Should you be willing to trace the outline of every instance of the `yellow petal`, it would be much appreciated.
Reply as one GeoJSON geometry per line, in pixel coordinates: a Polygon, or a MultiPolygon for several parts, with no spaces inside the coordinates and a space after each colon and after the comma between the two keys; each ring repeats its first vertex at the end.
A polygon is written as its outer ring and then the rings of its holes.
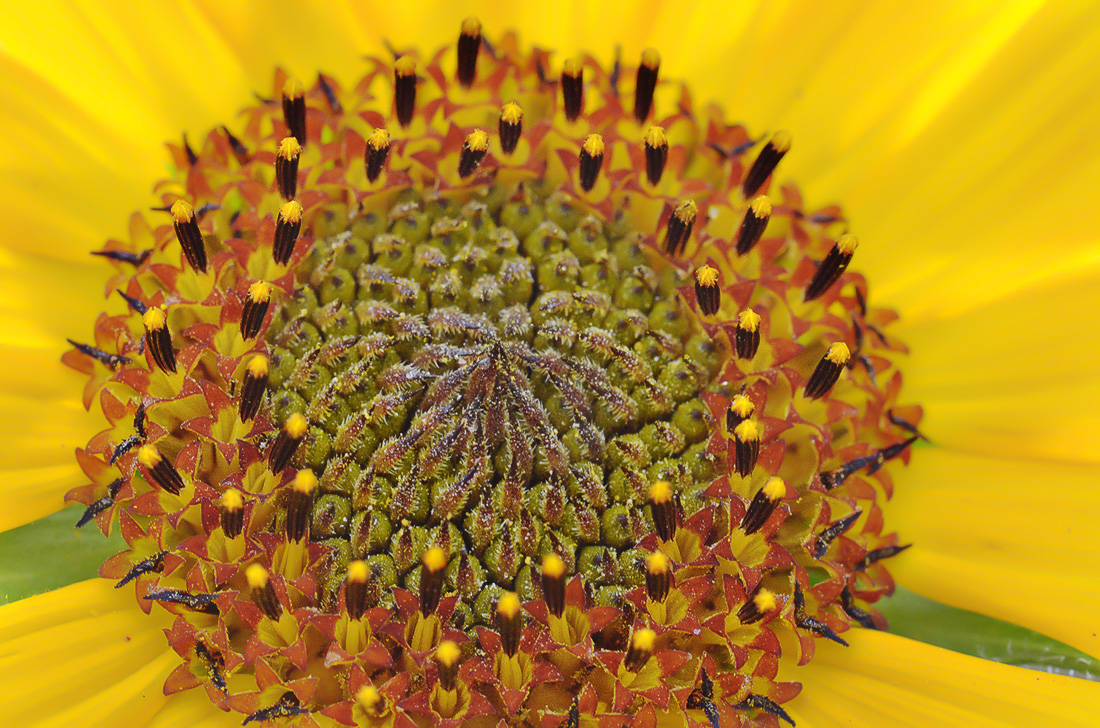
{"type": "Polygon", "coordinates": [[[919,448],[897,485],[894,498],[886,507],[886,522],[911,548],[891,561],[890,568],[897,581],[915,592],[949,605],[993,616],[1053,637],[1090,654],[1100,657],[1100,638],[1096,637],[1100,614],[1100,544],[1096,537],[1096,524],[1100,522],[1099,467],[980,457],[937,447],[919,448]]]}
{"type": "Polygon", "coordinates": [[[1092,727],[1100,710],[1100,683],[1016,668],[955,653],[887,633],[856,629],[845,634],[850,648],[820,641],[813,661],[806,667],[789,669],[785,678],[803,681],[802,693],[785,707],[800,728],[882,728],[926,728],[930,726],[965,726],[969,728],[1002,728],[1026,726],[1092,727]]]}
{"type": "Polygon", "coordinates": [[[226,713],[216,709],[204,691],[199,688],[172,695],[142,728],[239,728],[241,724],[241,716],[237,713],[226,713]]]}
{"type": "Polygon", "coordinates": [[[166,645],[161,629],[170,623],[161,610],[153,612],[161,616],[147,617],[135,606],[132,589],[114,590],[109,582],[97,578],[0,607],[0,682],[9,688],[0,692],[0,711],[11,725],[31,727],[110,726],[143,726],[164,702],[162,683],[179,660],[166,645]]]}

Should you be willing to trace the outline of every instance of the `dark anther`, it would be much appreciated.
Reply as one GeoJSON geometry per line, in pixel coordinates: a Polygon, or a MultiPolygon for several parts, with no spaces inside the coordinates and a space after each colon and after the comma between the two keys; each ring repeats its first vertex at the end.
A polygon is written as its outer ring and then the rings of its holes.
{"type": "Polygon", "coordinates": [[[916,425],[913,424],[897,415],[891,410],[887,410],[887,419],[896,426],[900,427],[910,433],[917,436],[919,439],[928,440],[928,438],[919,431],[916,425]]]}
{"type": "Polygon", "coordinates": [[[847,346],[841,342],[830,345],[826,353],[819,362],[806,384],[804,390],[804,396],[811,399],[817,399],[826,395],[837,381],[842,371],[847,365],[850,358],[850,353],[847,346]]]}
{"type": "Polygon", "coordinates": [[[303,415],[295,413],[290,416],[283,428],[270,447],[268,454],[269,467],[272,472],[278,473],[285,468],[296,451],[308,428],[308,423],[303,415]]]}
{"type": "Polygon", "coordinates": [[[411,122],[415,111],[416,101],[416,87],[417,81],[415,60],[410,56],[403,56],[395,62],[394,81],[395,85],[394,96],[394,108],[399,124],[403,127],[407,127],[411,122]]]}
{"type": "Polygon", "coordinates": [[[774,611],[778,605],[776,597],[772,592],[764,588],[760,588],[750,596],[737,612],[737,616],[742,624],[751,624],[763,619],[767,614],[774,611]]]}
{"type": "Polygon", "coordinates": [[[258,412],[267,389],[269,380],[269,359],[263,355],[258,355],[250,361],[244,375],[239,412],[241,422],[247,422],[253,419],[258,412]]]}
{"type": "Polygon", "coordinates": [[[705,315],[713,315],[718,312],[721,301],[721,288],[719,284],[719,274],[718,270],[708,265],[704,265],[696,270],[694,276],[696,297],[701,312],[705,315]]]}
{"type": "Polygon", "coordinates": [[[288,691],[283,694],[278,703],[273,706],[255,711],[246,717],[241,725],[246,725],[251,722],[263,722],[275,719],[308,714],[308,710],[301,707],[296,694],[292,691],[288,691]]]}
{"type": "Polygon", "coordinates": [[[660,57],[657,51],[651,48],[644,51],[637,72],[634,114],[637,121],[641,124],[648,117],[652,108],[655,89],[657,83],[660,57]]]}
{"type": "Polygon", "coordinates": [[[670,215],[667,226],[667,234],[665,246],[666,252],[670,255],[678,255],[684,251],[691,235],[698,209],[696,203],[689,199],[679,204],[670,215]]]}
{"type": "Polygon", "coordinates": [[[512,592],[504,592],[500,597],[497,603],[495,613],[495,619],[497,630],[500,635],[502,650],[506,656],[511,657],[518,651],[523,622],[523,616],[520,601],[516,594],[512,592]]]}
{"type": "Polygon", "coordinates": [[[371,585],[368,581],[372,578],[367,565],[364,561],[354,561],[348,564],[345,586],[344,600],[348,616],[351,620],[360,620],[371,602],[370,595],[371,585]]]}
{"type": "Polygon", "coordinates": [[[757,244],[766,228],[770,219],[772,208],[769,198],[762,195],[757,197],[750,203],[742,220],[738,233],[736,247],[738,255],[745,255],[757,244]]]}
{"type": "Polygon", "coordinates": [[[671,570],[671,566],[666,556],[661,551],[653,551],[646,559],[646,575],[645,579],[647,596],[651,600],[658,603],[663,603],[674,583],[674,578],[671,570]]]}
{"type": "Polygon", "coordinates": [[[458,171],[460,177],[464,179],[472,175],[486,155],[488,148],[488,135],[480,129],[475,129],[465,139],[460,155],[458,171]]]}
{"type": "Polygon", "coordinates": [[[160,307],[148,309],[143,316],[143,321],[146,333],[145,339],[155,364],[163,371],[167,373],[174,373],[177,367],[175,354],[168,325],[165,311],[160,307]]]}
{"type": "Polygon", "coordinates": [[[502,107],[498,125],[499,138],[502,150],[506,154],[513,154],[522,136],[522,108],[517,104],[511,101],[502,107]]]}
{"type": "Polygon", "coordinates": [[[264,281],[258,281],[250,286],[243,307],[241,321],[241,336],[246,340],[254,339],[259,333],[270,304],[271,284],[264,281]]]}
{"type": "Polygon", "coordinates": [[[821,559],[826,552],[831,542],[837,537],[845,532],[852,526],[862,513],[861,509],[856,511],[833,523],[824,530],[817,538],[813,547],[813,555],[815,559],[821,559]]]}
{"type": "Polygon", "coordinates": [[[786,486],[783,480],[777,477],[771,477],[765,484],[754,496],[741,522],[741,528],[745,533],[750,535],[760,529],[768,520],[786,494],[786,486]]]}
{"type": "Polygon", "coordinates": [[[115,354],[110,354],[104,351],[86,344],[79,343],[71,339],[66,339],[66,341],[80,352],[97,360],[114,369],[121,364],[129,364],[131,360],[127,357],[115,354]]]}
{"type": "Polygon", "coordinates": [[[555,85],[557,81],[548,78],[543,60],[545,60],[541,54],[536,57],[536,72],[541,85],[555,85]]]}
{"type": "Polygon", "coordinates": [[[746,199],[755,195],[768,179],[790,147],[791,140],[790,135],[785,132],[781,131],[773,135],[757,157],[742,183],[742,193],[746,199]]]}
{"type": "Polygon", "coordinates": [[[549,614],[559,618],[563,614],[565,606],[566,564],[558,555],[550,553],[543,557],[541,572],[541,581],[543,598],[546,604],[549,614]]]}
{"type": "Polygon", "coordinates": [[[623,668],[630,672],[636,673],[640,671],[652,656],[655,648],[656,634],[652,629],[641,629],[636,631],[631,635],[630,643],[623,660],[623,668]]]}
{"type": "Polygon", "coordinates": [[[736,426],[733,432],[735,461],[737,473],[743,478],[748,477],[756,467],[760,449],[760,434],[759,427],[755,421],[750,419],[745,419],[736,426]]]}
{"type": "Polygon", "coordinates": [[[94,519],[98,514],[103,512],[110,508],[115,503],[112,497],[103,497],[94,502],[86,508],[84,512],[76,524],[76,528],[81,528],[94,519]]]}
{"type": "Polygon", "coordinates": [[[720,728],[720,718],[714,698],[713,684],[704,666],[701,670],[700,683],[688,696],[686,707],[690,709],[701,709],[707,718],[711,728],[720,728]]]}
{"type": "Polygon", "coordinates": [[[910,446],[920,438],[916,435],[901,442],[878,450],[867,455],[856,458],[846,463],[839,468],[831,471],[822,472],[820,476],[823,484],[828,491],[841,486],[848,477],[864,467],[868,467],[868,475],[872,475],[888,461],[900,455],[910,446]]]}
{"type": "Polygon", "coordinates": [[[385,165],[391,146],[388,132],[384,129],[378,128],[373,131],[367,142],[365,154],[365,163],[368,180],[373,183],[378,179],[385,165]]]}
{"type": "Polygon", "coordinates": [[[139,299],[129,296],[120,289],[116,289],[116,291],[127,303],[129,307],[140,315],[144,315],[147,310],[146,304],[139,299]]]}
{"type": "Polygon", "coordinates": [[[220,611],[216,601],[218,594],[208,593],[193,594],[185,591],[173,589],[156,589],[150,591],[144,598],[145,600],[162,602],[181,605],[198,612],[213,615],[217,615],[220,611]]]}
{"type": "Polygon", "coordinates": [[[794,613],[796,626],[844,646],[848,646],[847,642],[838,636],[835,631],[823,622],[807,615],[805,611],[805,599],[800,585],[796,581],[794,592],[794,613]]]}
{"type": "Polygon", "coordinates": [[[196,213],[190,204],[181,198],[175,202],[171,208],[175,233],[188,262],[193,268],[201,273],[206,271],[207,263],[205,244],[198,223],[196,213]]]}
{"type": "Polygon", "coordinates": [[[739,314],[735,332],[735,350],[737,357],[751,360],[756,356],[761,342],[760,324],[761,316],[751,309],[746,309],[739,314]]]}
{"type": "Polygon", "coordinates": [[[857,322],[853,320],[853,329],[855,337],[855,349],[852,355],[853,361],[849,362],[849,367],[852,368],[857,360],[864,368],[867,373],[872,384],[877,386],[877,378],[873,363],[869,357],[863,353],[862,348],[864,338],[863,329],[857,322]]]}
{"type": "Polygon", "coordinates": [[[456,76],[459,82],[463,87],[468,88],[473,84],[476,76],[477,60],[482,38],[481,33],[481,24],[476,18],[470,17],[463,22],[457,46],[457,67],[456,76]]]}
{"type": "Polygon", "coordinates": [[[837,239],[830,251],[818,266],[813,277],[804,292],[804,301],[814,300],[826,292],[841,276],[851,261],[858,243],[857,239],[854,235],[846,234],[837,239]]]}
{"type": "Polygon", "coordinates": [[[207,648],[203,642],[196,640],[195,647],[196,655],[203,664],[213,685],[222,693],[227,694],[227,686],[225,672],[224,658],[220,653],[214,650],[207,648]]]}
{"type": "Polygon", "coordinates": [[[154,445],[145,445],[138,451],[138,460],[147,470],[151,481],[167,492],[177,496],[182,490],[185,484],[177,469],[162,456],[154,445]]]}
{"type": "Polygon", "coordinates": [[[879,450],[877,454],[879,458],[868,468],[868,475],[872,475],[878,470],[887,462],[899,456],[920,438],[916,435],[903,441],[879,450]]]}
{"type": "Polygon", "coordinates": [[[743,394],[739,394],[734,396],[728,409],[726,415],[727,432],[733,433],[740,424],[751,416],[755,410],[755,407],[750,399],[743,394]]]}
{"type": "Polygon", "coordinates": [[[236,538],[243,533],[245,525],[245,514],[244,501],[240,491],[234,488],[226,489],[221,499],[221,505],[219,513],[219,521],[226,539],[231,540],[236,538]]]}
{"type": "Polygon", "coordinates": [[[584,191],[590,191],[595,185],[599,177],[603,162],[605,145],[602,137],[598,134],[591,134],[586,137],[579,154],[579,179],[580,185],[584,191]]]}
{"type": "Polygon", "coordinates": [[[840,595],[840,603],[843,610],[848,616],[867,629],[878,629],[878,627],[870,614],[855,604],[853,597],[848,586],[845,586],[840,595]]]}
{"type": "Polygon", "coordinates": [[[872,564],[880,560],[894,556],[909,548],[913,544],[909,544],[901,546],[895,545],[880,548],[870,551],[853,567],[853,571],[862,571],[872,564]]]}
{"type": "Polygon", "coordinates": [[[422,566],[419,587],[420,609],[422,615],[426,616],[435,612],[441,599],[444,579],[444,570],[447,564],[446,554],[440,547],[432,547],[426,551],[422,559],[422,566]]]}
{"type": "Polygon", "coordinates": [[[120,250],[100,251],[92,251],[91,254],[120,262],[127,263],[136,267],[140,266],[149,256],[152,252],[152,248],[138,253],[120,250]]]}
{"type": "Polygon", "coordinates": [[[584,79],[583,66],[571,59],[565,61],[561,78],[562,93],[564,112],[567,120],[571,122],[576,121],[583,111],[584,99],[583,91],[584,79]]]}
{"type": "Polygon", "coordinates": [[[109,465],[113,465],[119,458],[141,442],[141,438],[136,435],[132,435],[120,443],[114,450],[109,460],[109,465]]]}
{"type": "Polygon", "coordinates": [[[278,215],[273,244],[273,258],[279,265],[285,265],[291,260],[301,227],[303,209],[297,201],[289,201],[282,206],[278,215]]]}
{"type": "Polygon", "coordinates": [[[674,537],[677,527],[677,518],[676,505],[672,497],[671,487],[668,482],[662,480],[654,483],[649,490],[648,497],[656,530],[660,541],[669,541],[674,537]]]}
{"type": "Polygon", "coordinates": [[[296,138],[302,147],[306,146],[306,107],[304,90],[299,82],[294,79],[288,79],[284,85],[282,93],[282,104],[284,120],[287,127],[289,136],[296,138]]]}
{"type": "Polygon", "coordinates": [[[190,166],[194,166],[198,161],[198,157],[189,144],[186,134],[184,134],[182,138],[182,145],[190,166]]]}
{"type": "Polygon", "coordinates": [[[621,76],[622,66],[621,56],[622,54],[622,46],[616,43],[612,66],[609,75],[609,83],[612,97],[617,98],[619,94],[618,85],[621,76]]]}
{"type": "Polygon", "coordinates": [[[159,572],[163,567],[163,562],[168,552],[166,551],[160,551],[133,565],[127,573],[115,586],[116,589],[124,586],[142,575],[152,572],[159,572]]]}
{"type": "Polygon", "coordinates": [[[262,565],[255,563],[246,569],[245,575],[249,588],[252,601],[265,616],[273,621],[277,621],[282,617],[283,607],[279,600],[269,573],[262,565]]]}
{"type": "Polygon", "coordinates": [[[240,139],[235,136],[226,126],[221,126],[222,130],[228,141],[231,149],[238,163],[243,166],[250,160],[250,154],[247,148],[240,139]]]}
{"type": "Polygon", "coordinates": [[[144,400],[136,408],[133,420],[133,426],[138,436],[143,439],[146,437],[145,424],[146,414],[144,400]]]}
{"type": "Polygon", "coordinates": [[[343,110],[342,104],[337,97],[334,90],[325,77],[319,73],[318,76],[318,81],[320,88],[326,99],[326,100],[334,114],[340,114],[343,110]]]}
{"type": "Polygon", "coordinates": [[[292,136],[288,136],[281,141],[276,157],[275,168],[276,184],[282,197],[286,200],[291,200],[296,196],[298,171],[301,151],[302,147],[296,138],[292,136]]]}
{"type": "Polygon", "coordinates": [[[303,542],[308,538],[310,517],[313,503],[313,494],[319,484],[316,476],[310,469],[302,469],[297,474],[290,489],[286,492],[285,507],[285,529],[288,541],[297,542],[303,542]]]}
{"type": "Polygon", "coordinates": [[[668,159],[669,151],[669,146],[666,133],[662,126],[650,126],[647,131],[644,140],[647,179],[651,185],[656,186],[660,181],[668,159]]]}
{"type": "Polygon", "coordinates": [[[580,724],[580,716],[578,700],[576,696],[574,696],[568,712],[566,716],[559,725],[559,728],[579,728],[580,724]]]}
{"type": "Polygon", "coordinates": [[[781,706],[765,696],[751,694],[744,699],[732,707],[737,710],[748,711],[746,710],[757,709],[762,710],[788,723],[792,726],[796,725],[794,721],[781,706]]]}

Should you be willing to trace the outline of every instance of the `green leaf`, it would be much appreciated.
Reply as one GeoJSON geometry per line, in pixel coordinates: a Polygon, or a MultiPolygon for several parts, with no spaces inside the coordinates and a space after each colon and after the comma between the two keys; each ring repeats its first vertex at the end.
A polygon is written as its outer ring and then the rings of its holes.
{"type": "Polygon", "coordinates": [[[93,523],[76,530],[75,525],[83,512],[83,507],[74,505],[34,522],[0,534],[0,604],[6,603],[44,592],[96,576],[100,565],[109,557],[125,549],[126,545],[116,529],[110,538],[104,538],[93,523]]]}
{"type": "Polygon", "coordinates": [[[1014,624],[964,610],[953,608],[899,588],[894,596],[883,600],[876,605],[889,621],[889,631],[918,641],[974,656],[1007,664],[1094,680],[1100,680],[1100,661],[1063,643],[1014,624]]]}

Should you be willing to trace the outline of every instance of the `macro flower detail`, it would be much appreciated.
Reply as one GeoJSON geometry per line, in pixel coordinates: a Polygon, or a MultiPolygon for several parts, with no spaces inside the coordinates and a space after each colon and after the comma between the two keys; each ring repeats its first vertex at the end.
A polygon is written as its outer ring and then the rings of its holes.
{"type": "Polygon", "coordinates": [[[105,563],[101,573],[176,615],[166,638],[180,660],[164,690],[203,689],[215,705],[253,723],[286,718],[304,725],[521,725],[794,724],[784,707],[801,686],[777,676],[781,654],[806,664],[820,638],[844,645],[849,627],[883,628],[873,604],[893,590],[886,560],[905,548],[883,523],[882,504],[893,490],[889,469],[919,438],[920,407],[898,403],[905,347],[886,332],[894,314],[870,306],[867,280],[847,270],[858,248],[838,208],[804,211],[798,189],[769,181],[793,143],[784,131],[756,140],[714,107],[696,107],[686,86],[660,78],[657,52],[606,69],[587,56],[556,65],[545,50],[524,50],[512,34],[489,43],[472,19],[462,25],[456,49],[379,59],[353,89],[322,76],[309,88],[277,71],[273,96],[244,111],[239,129],[216,128],[197,146],[172,147],[185,196],[166,191],[156,224],[136,213],[131,241],[112,241],[101,253],[113,266],[108,288],[127,301],[127,314],[98,317],[92,343],[76,342],[64,361],[88,376],[83,403],[100,406],[110,425],[77,454],[91,483],[70,493],[105,533],[117,524],[130,549],[105,563]]]}

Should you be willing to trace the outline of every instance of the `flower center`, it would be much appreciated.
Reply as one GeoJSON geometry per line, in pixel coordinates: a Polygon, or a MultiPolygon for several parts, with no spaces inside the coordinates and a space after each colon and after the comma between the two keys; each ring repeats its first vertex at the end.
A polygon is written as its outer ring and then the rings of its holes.
{"type": "Polygon", "coordinates": [[[90,375],[85,402],[98,397],[111,426],[77,454],[92,483],[72,493],[105,532],[117,518],[129,547],[101,570],[176,615],[168,640],[183,662],[166,684],[168,692],[204,685],[216,703],[256,721],[306,715],[323,724],[390,725],[398,718],[577,726],[584,715],[719,723],[732,710],[781,718],[799,686],[776,680],[779,659],[809,660],[816,637],[841,642],[848,625],[883,626],[872,604],[893,589],[882,561],[902,549],[883,529],[880,505],[892,488],[887,465],[916,441],[920,408],[897,406],[899,345],[882,331],[892,314],[867,307],[867,282],[846,271],[858,247],[836,208],[806,213],[795,187],[774,188],[770,177],[792,144],[785,132],[771,135],[750,163],[743,157],[757,144],[713,109],[696,111],[685,88],[660,80],[657,52],[608,72],[590,59],[568,60],[554,76],[548,53],[522,51],[512,35],[490,46],[475,21],[466,21],[453,54],[380,60],[355,89],[344,90],[322,75],[310,90],[277,74],[282,100],[246,110],[243,131],[214,130],[196,152],[185,142],[177,154],[183,188],[164,197],[170,223],[154,229],[135,216],[133,241],[107,245],[127,312],[100,317],[94,345],[77,344],[65,361],[90,375]]]}

